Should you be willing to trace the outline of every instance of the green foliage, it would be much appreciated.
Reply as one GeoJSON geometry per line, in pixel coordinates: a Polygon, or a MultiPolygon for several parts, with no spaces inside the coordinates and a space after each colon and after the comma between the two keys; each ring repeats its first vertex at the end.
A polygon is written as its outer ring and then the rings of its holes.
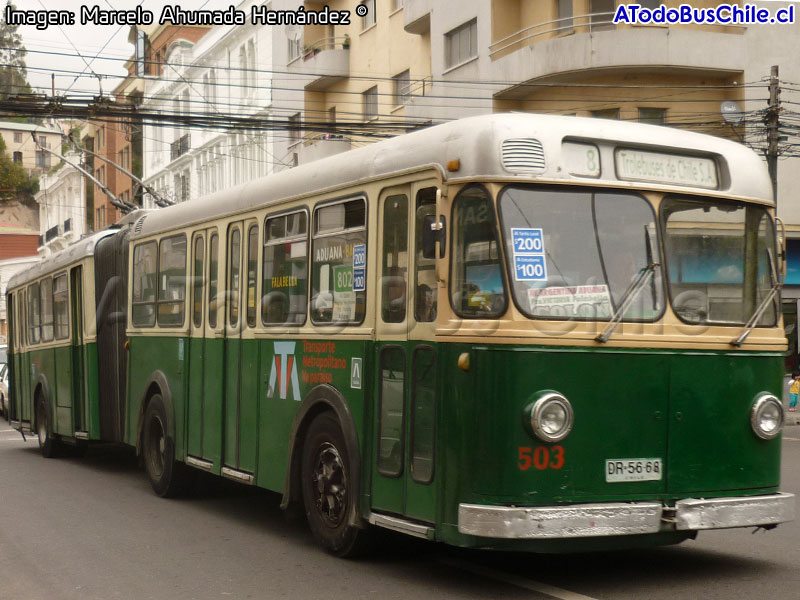
{"type": "Polygon", "coordinates": [[[0,189],[4,190],[12,190],[16,192],[27,196],[31,196],[39,190],[39,183],[38,178],[29,177],[21,166],[13,161],[8,155],[5,143],[1,135],[0,137],[0,189]]]}

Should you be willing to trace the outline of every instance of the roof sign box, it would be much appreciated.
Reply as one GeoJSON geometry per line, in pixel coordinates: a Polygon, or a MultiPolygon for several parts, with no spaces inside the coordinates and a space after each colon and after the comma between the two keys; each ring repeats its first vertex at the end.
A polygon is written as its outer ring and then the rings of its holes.
{"type": "Polygon", "coordinates": [[[616,148],[615,153],[615,162],[617,177],[622,180],[657,183],[672,185],[681,185],[711,189],[718,189],[718,180],[715,160],[709,158],[663,153],[634,149],[616,148]]]}

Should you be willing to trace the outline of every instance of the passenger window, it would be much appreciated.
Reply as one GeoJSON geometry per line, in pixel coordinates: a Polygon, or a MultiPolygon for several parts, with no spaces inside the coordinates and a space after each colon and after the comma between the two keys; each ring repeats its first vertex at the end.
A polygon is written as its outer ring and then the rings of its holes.
{"type": "Polygon", "coordinates": [[[263,295],[261,305],[262,322],[266,325],[273,324],[300,325],[306,322],[308,262],[307,213],[302,211],[267,219],[265,223],[265,239],[263,263],[263,295]]]}
{"type": "Polygon", "coordinates": [[[416,259],[414,289],[415,293],[414,315],[417,322],[431,322],[436,320],[438,299],[438,289],[435,271],[435,258],[425,258],[423,251],[423,230],[426,220],[430,223],[430,217],[435,217],[436,211],[436,187],[421,189],[417,194],[416,202],[415,231],[415,241],[416,259]]]}
{"type": "Polygon", "coordinates": [[[218,305],[217,301],[218,279],[218,257],[219,237],[217,233],[211,235],[209,246],[209,281],[208,304],[209,309],[208,320],[209,325],[212,329],[217,327],[217,315],[218,305]]]}
{"type": "Polygon", "coordinates": [[[40,315],[39,292],[39,284],[37,283],[32,285],[28,288],[29,310],[28,309],[29,327],[29,343],[34,344],[39,343],[41,331],[40,328],[40,315]]]}
{"type": "Polygon", "coordinates": [[[43,342],[48,342],[53,340],[54,329],[53,322],[53,310],[52,279],[48,277],[40,282],[40,299],[41,319],[41,338],[43,342]]]}
{"type": "Polygon", "coordinates": [[[62,274],[54,278],[53,302],[55,318],[55,335],[56,339],[67,339],[69,336],[68,306],[67,274],[62,274]]]}
{"type": "Polygon", "coordinates": [[[157,243],[153,241],[135,246],[134,250],[133,271],[132,324],[138,327],[151,327],[155,325],[156,275],[157,255],[157,243]]]}
{"type": "Polygon", "coordinates": [[[381,304],[382,320],[387,323],[400,323],[405,321],[407,301],[408,268],[408,200],[406,195],[393,195],[387,197],[384,202],[383,225],[382,278],[382,299],[381,304]]]}
{"type": "Polygon", "coordinates": [[[257,266],[258,256],[258,225],[252,225],[248,230],[248,246],[247,269],[247,300],[246,313],[247,323],[249,327],[255,327],[256,323],[257,266]]]}
{"type": "Polygon", "coordinates": [[[193,321],[194,327],[198,328],[202,326],[203,295],[204,257],[204,239],[201,235],[195,239],[194,248],[194,255],[193,260],[194,264],[193,279],[193,296],[192,300],[193,314],[193,321]]]}
{"type": "Polygon", "coordinates": [[[229,324],[233,327],[239,324],[239,301],[241,250],[241,231],[237,228],[230,231],[229,254],[229,276],[228,283],[229,295],[228,299],[229,311],[229,324]]]}
{"type": "Polygon", "coordinates": [[[347,325],[354,325],[363,322],[366,310],[366,207],[364,198],[319,207],[315,212],[315,224],[313,245],[312,290],[311,306],[312,322],[323,324],[331,323],[347,325]]]}
{"type": "Polygon", "coordinates": [[[505,312],[507,305],[507,298],[499,253],[498,236],[494,211],[490,197],[484,188],[476,186],[463,189],[456,199],[454,208],[453,273],[451,281],[451,295],[453,308],[458,315],[469,318],[496,318],[505,312]]]}
{"type": "Polygon", "coordinates": [[[187,249],[186,236],[182,234],[161,240],[159,251],[158,319],[159,327],[178,327],[183,325],[185,312],[186,278],[186,265],[187,249]]]}

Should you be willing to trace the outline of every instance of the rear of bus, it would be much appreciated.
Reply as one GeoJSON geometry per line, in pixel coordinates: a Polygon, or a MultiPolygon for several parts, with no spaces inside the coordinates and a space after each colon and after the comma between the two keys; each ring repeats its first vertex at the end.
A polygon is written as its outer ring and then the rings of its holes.
{"type": "Polygon", "coordinates": [[[543,151],[557,171],[580,174],[557,181],[527,176],[491,182],[472,181],[451,186],[449,279],[450,317],[438,332],[444,381],[440,438],[446,447],[442,538],[452,543],[471,546],[555,551],[676,543],[711,528],[772,526],[794,518],[794,496],[779,493],[782,365],[785,341],[780,318],[779,278],[782,267],[768,179],[758,156],[743,155],[738,145],[722,143],[731,153],[648,146],[645,140],[654,128],[625,128],[626,141],[564,139],[543,151]],[[762,196],[737,194],[737,168],[747,169],[761,186],[762,196]],[[641,144],[630,139],[642,132],[641,144]]]}

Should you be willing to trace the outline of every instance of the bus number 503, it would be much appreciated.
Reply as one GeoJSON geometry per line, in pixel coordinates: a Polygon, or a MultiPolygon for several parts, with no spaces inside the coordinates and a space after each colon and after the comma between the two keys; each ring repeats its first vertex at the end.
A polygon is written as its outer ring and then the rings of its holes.
{"type": "Polygon", "coordinates": [[[548,468],[557,470],[562,468],[564,464],[564,450],[562,446],[558,445],[550,447],[544,446],[539,446],[535,448],[527,447],[519,447],[519,461],[518,465],[521,470],[525,471],[529,470],[532,466],[538,470],[544,470],[548,468]]]}

